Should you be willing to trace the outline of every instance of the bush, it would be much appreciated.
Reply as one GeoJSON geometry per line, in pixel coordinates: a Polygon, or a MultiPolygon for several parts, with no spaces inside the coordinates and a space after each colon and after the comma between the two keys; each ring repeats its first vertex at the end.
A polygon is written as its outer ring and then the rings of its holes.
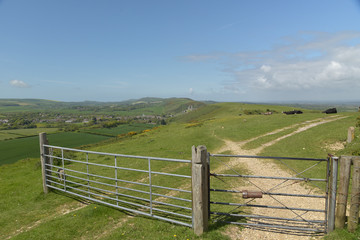
{"type": "Polygon", "coordinates": [[[258,109],[251,110],[247,109],[245,109],[244,112],[244,114],[249,115],[261,115],[262,113],[262,111],[258,109]]]}
{"type": "Polygon", "coordinates": [[[104,128],[112,128],[116,127],[121,124],[120,122],[116,121],[109,121],[102,124],[103,129],[104,128]]]}
{"type": "Polygon", "coordinates": [[[136,135],[137,133],[133,131],[129,132],[128,131],[127,135],[130,136],[136,135]]]}

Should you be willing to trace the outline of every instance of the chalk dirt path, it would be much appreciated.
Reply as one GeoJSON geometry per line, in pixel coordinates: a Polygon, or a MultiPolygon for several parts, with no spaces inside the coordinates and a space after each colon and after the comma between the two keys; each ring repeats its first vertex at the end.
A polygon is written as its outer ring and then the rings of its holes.
{"type": "MultiPolygon", "coordinates": [[[[302,132],[319,125],[324,124],[344,118],[339,116],[333,116],[325,118],[317,119],[297,124],[270,132],[266,134],[245,141],[237,142],[233,142],[229,140],[224,140],[225,146],[218,150],[219,153],[229,150],[234,154],[241,155],[257,155],[265,148],[271,146],[280,141],[296,134],[302,132]],[[246,150],[241,148],[247,143],[262,137],[278,133],[295,127],[294,131],[264,144],[256,149],[246,150]]],[[[285,180],[273,180],[251,179],[252,184],[246,184],[246,186],[237,186],[236,190],[260,190],[255,186],[260,186],[262,190],[274,192],[283,192],[295,194],[319,194],[315,188],[305,185],[300,182],[289,181],[279,186],[279,188],[271,189],[276,185],[285,180]]],[[[234,158],[227,164],[231,167],[241,164],[249,171],[251,175],[270,176],[293,177],[295,174],[285,170],[271,161],[262,159],[254,159],[234,158]]],[[[247,228],[240,230],[238,226],[233,225],[224,233],[234,239],[248,240],[273,239],[287,239],[292,240],[315,239],[310,236],[289,235],[281,233],[272,232],[247,228]]],[[[275,200],[267,195],[260,199],[256,199],[249,204],[256,204],[278,206],[284,206],[280,203],[286,203],[287,207],[307,208],[316,209],[324,209],[325,203],[325,199],[319,198],[307,198],[276,196],[274,197],[280,201],[275,200]]],[[[320,220],[324,219],[324,213],[313,212],[295,211],[261,208],[252,208],[251,214],[256,215],[276,216],[276,217],[320,220]]],[[[223,165],[212,171],[218,173],[229,168],[224,165],[223,165]]]]}

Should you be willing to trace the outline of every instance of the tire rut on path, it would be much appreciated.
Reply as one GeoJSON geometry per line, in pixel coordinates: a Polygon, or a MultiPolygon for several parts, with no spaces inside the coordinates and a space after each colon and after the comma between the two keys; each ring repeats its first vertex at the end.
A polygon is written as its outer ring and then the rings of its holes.
{"type": "MultiPolygon", "coordinates": [[[[267,147],[271,146],[286,138],[307,130],[316,126],[345,118],[337,115],[331,117],[312,120],[275,130],[265,134],[245,141],[235,142],[228,140],[224,140],[225,144],[218,152],[230,151],[234,154],[239,155],[257,155],[267,147]],[[278,133],[295,127],[299,127],[293,131],[276,139],[266,143],[255,149],[246,150],[242,148],[246,143],[250,142],[262,137],[278,133]]],[[[267,160],[252,158],[232,158],[232,160],[225,165],[222,165],[211,171],[218,173],[240,164],[244,165],[251,175],[288,177],[293,177],[293,173],[282,168],[277,164],[267,160]]],[[[231,239],[242,239],[246,240],[257,239],[285,239],[296,240],[315,239],[308,235],[298,236],[300,235],[289,235],[281,233],[266,231],[266,228],[262,230],[257,230],[253,228],[246,228],[240,231],[238,226],[234,225],[229,227],[225,234],[231,237],[231,239]]],[[[277,189],[273,189],[274,185],[281,184],[282,181],[275,180],[251,179],[252,186],[237,186],[235,190],[244,190],[244,188],[248,190],[259,190],[256,186],[261,186],[262,191],[271,189],[272,192],[284,192],[292,194],[316,194],[317,188],[302,184],[302,182],[294,182],[292,185],[287,183],[286,188],[277,189]]],[[[305,198],[286,197],[284,196],[274,198],[264,195],[264,197],[251,202],[251,204],[258,204],[270,206],[282,206],[285,202],[287,207],[319,209],[325,209],[325,199],[313,198],[307,198],[306,201],[300,201],[305,198]]],[[[286,218],[308,219],[315,220],[324,219],[324,213],[312,212],[305,212],[273,209],[267,208],[253,208],[250,214],[257,215],[274,216],[286,218]]]]}

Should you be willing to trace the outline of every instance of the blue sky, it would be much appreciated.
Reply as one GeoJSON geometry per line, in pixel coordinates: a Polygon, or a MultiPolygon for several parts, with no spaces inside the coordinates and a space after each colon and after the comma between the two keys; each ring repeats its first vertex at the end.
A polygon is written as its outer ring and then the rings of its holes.
{"type": "Polygon", "coordinates": [[[145,0],[75,0],[0,0],[0,98],[38,98],[65,101],[117,101],[145,97],[188,97],[198,100],[267,102],[282,101],[360,100],[360,0],[304,0],[300,1],[278,0],[228,0],[224,1],[202,0],[145,0]]]}

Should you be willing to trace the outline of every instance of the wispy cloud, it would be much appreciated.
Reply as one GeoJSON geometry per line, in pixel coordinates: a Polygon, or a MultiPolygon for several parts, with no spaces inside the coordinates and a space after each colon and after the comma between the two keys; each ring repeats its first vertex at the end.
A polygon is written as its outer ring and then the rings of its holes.
{"type": "Polygon", "coordinates": [[[30,85],[26,83],[25,82],[20,80],[17,80],[13,79],[15,80],[10,80],[9,84],[14,87],[19,88],[30,88],[30,85]]]}
{"type": "MultiPolygon", "coordinates": [[[[239,52],[216,57],[225,59],[218,63],[223,65],[223,71],[228,73],[232,76],[232,80],[223,83],[225,89],[235,92],[267,91],[271,90],[282,91],[299,91],[317,88],[325,90],[352,89],[360,87],[360,32],[344,32],[334,33],[312,32],[302,32],[297,36],[284,38],[282,44],[275,46],[271,50],[247,52],[239,52]]],[[[204,60],[211,59],[209,54],[208,58],[203,55],[204,60]]]]}
{"type": "Polygon", "coordinates": [[[234,22],[232,23],[225,24],[221,26],[217,29],[219,31],[229,29],[233,27],[238,23],[234,22]]]}
{"type": "Polygon", "coordinates": [[[355,34],[344,33],[340,34],[325,34],[310,41],[296,41],[287,45],[277,47],[270,51],[264,52],[255,52],[247,59],[240,59],[240,61],[248,64],[252,64],[255,68],[241,71],[233,70],[236,82],[245,81],[251,86],[256,88],[277,89],[308,89],[314,87],[334,88],[347,87],[349,83],[359,87],[360,69],[360,45],[351,46],[346,43],[349,40],[360,37],[360,33],[355,34]]]}

